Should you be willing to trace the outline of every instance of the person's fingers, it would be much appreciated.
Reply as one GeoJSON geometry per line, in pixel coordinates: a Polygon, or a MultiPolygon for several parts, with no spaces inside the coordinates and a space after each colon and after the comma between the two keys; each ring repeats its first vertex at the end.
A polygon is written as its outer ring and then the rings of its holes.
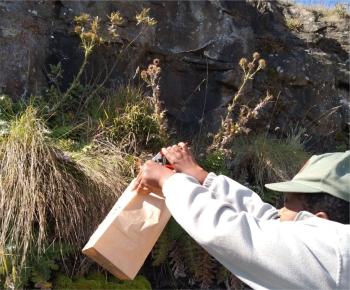
{"type": "Polygon", "coordinates": [[[170,163],[173,163],[173,157],[170,153],[169,151],[169,147],[165,148],[162,148],[161,151],[162,153],[165,157],[170,163]]]}
{"type": "Polygon", "coordinates": [[[167,148],[163,147],[162,149],[161,147],[161,153],[164,155],[166,155],[168,151],[167,148]]]}
{"type": "Polygon", "coordinates": [[[178,157],[179,149],[178,151],[176,150],[172,147],[167,147],[166,149],[164,148],[161,150],[163,154],[169,162],[170,163],[172,164],[176,162],[176,161],[179,156],[178,157]]]}
{"type": "Polygon", "coordinates": [[[135,189],[137,193],[146,193],[147,189],[147,186],[144,185],[142,181],[138,183],[136,189],[135,189]]]}
{"type": "Polygon", "coordinates": [[[145,195],[149,194],[151,191],[148,187],[144,186],[140,187],[137,191],[137,193],[145,195]]]}
{"type": "Polygon", "coordinates": [[[139,185],[141,182],[142,177],[142,173],[140,172],[134,180],[133,183],[132,190],[136,190],[136,189],[139,185]]]}
{"type": "Polygon", "coordinates": [[[181,142],[179,143],[178,144],[183,151],[187,153],[191,153],[187,145],[187,143],[181,142]]]}
{"type": "Polygon", "coordinates": [[[181,153],[181,148],[177,145],[173,145],[170,150],[171,153],[177,155],[177,157],[179,157],[178,154],[181,153]]]}

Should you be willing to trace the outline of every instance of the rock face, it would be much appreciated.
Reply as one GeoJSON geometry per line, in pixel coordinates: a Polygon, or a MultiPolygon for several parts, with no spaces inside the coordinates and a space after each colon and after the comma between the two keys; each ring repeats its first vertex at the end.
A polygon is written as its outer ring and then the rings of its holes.
{"type": "MultiPolygon", "coordinates": [[[[266,60],[269,66],[265,71],[259,72],[245,91],[242,101],[247,104],[253,103],[265,95],[267,90],[275,96],[273,105],[257,116],[253,130],[278,130],[284,134],[298,126],[306,129],[306,133],[313,136],[310,145],[317,145],[318,150],[329,149],[337,138],[347,144],[347,133],[349,129],[349,16],[336,11],[316,11],[281,2],[261,0],[251,1],[127,1],[123,2],[107,1],[74,1],[0,2],[0,89],[14,98],[27,97],[31,94],[39,94],[46,88],[48,64],[61,61],[65,70],[65,81],[66,87],[77,71],[82,58],[79,39],[73,32],[73,17],[84,12],[104,18],[113,11],[118,10],[126,17],[127,21],[121,32],[123,40],[133,40],[136,35],[134,15],[144,7],[150,7],[152,16],[158,20],[157,26],[149,30],[146,35],[138,38],[120,63],[111,77],[111,85],[130,79],[138,66],[144,67],[155,57],[160,58],[162,67],[161,94],[170,120],[174,121],[180,134],[196,131],[202,126],[209,130],[216,129],[231,97],[238,89],[242,75],[238,62],[243,57],[249,57],[257,50],[266,60]]],[[[90,71],[100,71],[114,60],[114,52],[121,44],[112,44],[107,47],[99,47],[90,63],[90,71]]]]}

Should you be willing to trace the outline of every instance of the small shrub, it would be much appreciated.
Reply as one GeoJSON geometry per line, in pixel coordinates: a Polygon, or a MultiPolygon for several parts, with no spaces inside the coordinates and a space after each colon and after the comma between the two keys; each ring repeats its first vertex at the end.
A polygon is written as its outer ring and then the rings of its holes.
{"type": "Polygon", "coordinates": [[[163,146],[168,142],[168,135],[166,131],[164,113],[160,108],[160,104],[157,96],[148,97],[141,87],[135,87],[128,85],[119,89],[107,98],[99,119],[98,139],[107,139],[118,143],[119,147],[131,153],[139,153],[143,150],[148,150],[153,152],[157,152],[163,146]]]}
{"type": "Polygon", "coordinates": [[[303,24],[300,19],[294,18],[288,18],[290,19],[286,19],[286,25],[291,31],[295,31],[299,32],[302,31],[303,27],[303,24]]]}
{"type": "Polygon", "coordinates": [[[130,150],[132,145],[135,149],[135,152],[139,152],[141,148],[157,150],[163,146],[163,143],[160,132],[160,127],[152,111],[148,108],[141,105],[127,105],[123,114],[113,120],[113,126],[111,130],[111,134],[112,138],[121,142],[122,146],[130,150]]]}

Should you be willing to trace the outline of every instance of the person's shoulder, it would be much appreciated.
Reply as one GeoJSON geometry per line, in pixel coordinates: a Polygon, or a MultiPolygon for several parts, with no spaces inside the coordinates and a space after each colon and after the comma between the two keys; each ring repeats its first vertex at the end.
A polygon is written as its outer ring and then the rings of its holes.
{"type": "Polygon", "coordinates": [[[331,233],[329,232],[336,231],[341,233],[344,235],[349,235],[350,237],[350,225],[348,224],[344,224],[334,221],[318,217],[311,213],[306,211],[303,211],[299,212],[294,221],[296,225],[303,226],[301,225],[308,226],[311,228],[317,228],[321,230],[326,230],[324,231],[331,233]]]}

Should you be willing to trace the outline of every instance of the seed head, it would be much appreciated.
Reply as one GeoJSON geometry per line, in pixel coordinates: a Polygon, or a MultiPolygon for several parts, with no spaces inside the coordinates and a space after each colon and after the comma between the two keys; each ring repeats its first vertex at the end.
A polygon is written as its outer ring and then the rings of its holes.
{"type": "Polygon", "coordinates": [[[117,12],[112,12],[110,16],[108,16],[109,19],[112,25],[120,26],[121,25],[124,23],[124,18],[122,16],[119,11],[115,11],[117,12]]]}
{"type": "Polygon", "coordinates": [[[260,59],[260,54],[257,52],[256,51],[253,55],[253,59],[256,60],[260,59]]]}
{"type": "Polygon", "coordinates": [[[82,33],[82,26],[77,25],[76,27],[75,25],[75,30],[74,28],[75,33],[79,34],[82,33]]]}
{"type": "Polygon", "coordinates": [[[75,16],[74,20],[77,25],[81,25],[82,26],[86,24],[90,21],[91,17],[89,14],[84,13],[78,16],[75,16]]]}
{"type": "Polygon", "coordinates": [[[100,24],[100,20],[98,16],[97,16],[95,17],[94,17],[92,22],[91,25],[91,31],[96,34],[98,33],[99,28],[100,24]]]}
{"type": "Polygon", "coordinates": [[[140,74],[141,78],[146,81],[148,77],[147,71],[146,70],[142,70],[140,74]]]}
{"type": "Polygon", "coordinates": [[[140,13],[136,15],[137,25],[141,24],[145,24],[149,26],[153,26],[158,23],[157,22],[154,18],[150,17],[149,14],[150,8],[144,8],[140,13]]]}
{"type": "Polygon", "coordinates": [[[248,62],[246,58],[241,58],[239,62],[239,65],[243,68],[245,68],[248,62]]]}
{"type": "Polygon", "coordinates": [[[265,69],[267,64],[266,65],[266,61],[264,59],[260,59],[259,62],[259,66],[261,69],[265,69]]]}

